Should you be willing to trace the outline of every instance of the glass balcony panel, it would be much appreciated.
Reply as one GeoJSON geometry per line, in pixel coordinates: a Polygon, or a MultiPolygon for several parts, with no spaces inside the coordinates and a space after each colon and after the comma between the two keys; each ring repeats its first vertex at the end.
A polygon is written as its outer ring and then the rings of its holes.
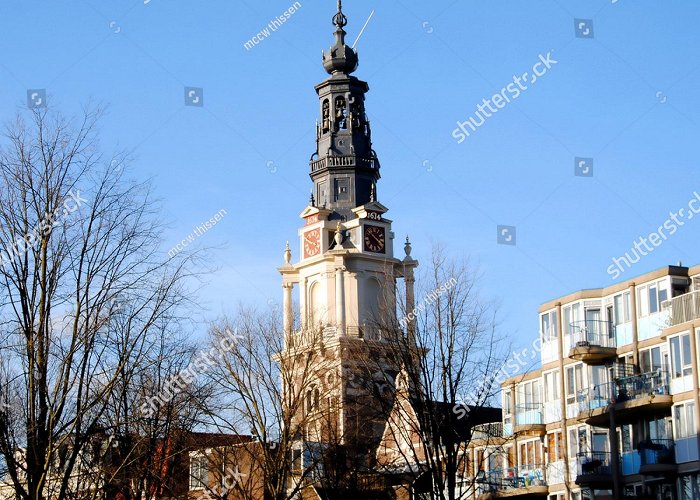
{"type": "Polygon", "coordinates": [[[543,416],[543,408],[541,404],[525,404],[516,406],[516,425],[540,425],[544,423],[543,416]]]}
{"type": "Polygon", "coordinates": [[[631,452],[627,452],[622,454],[622,474],[627,475],[638,474],[641,464],[640,455],[636,450],[631,452]]]}

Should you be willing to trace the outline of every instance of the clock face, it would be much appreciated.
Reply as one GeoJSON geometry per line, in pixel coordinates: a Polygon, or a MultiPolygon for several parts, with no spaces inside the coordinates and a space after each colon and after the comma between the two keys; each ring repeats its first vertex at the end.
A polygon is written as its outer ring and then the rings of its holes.
{"type": "Polygon", "coordinates": [[[375,253],[385,253],[385,229],[384,227],[369,225],[364,225],[364,246],[366,250],[375,253]]]}
{"type": "Polygon", "coordinates": [[[320,251],[320,230],[319,228],[308,231],[303,234],[303,238],[304,258],[308,258],[317,255],[320,251]]]}

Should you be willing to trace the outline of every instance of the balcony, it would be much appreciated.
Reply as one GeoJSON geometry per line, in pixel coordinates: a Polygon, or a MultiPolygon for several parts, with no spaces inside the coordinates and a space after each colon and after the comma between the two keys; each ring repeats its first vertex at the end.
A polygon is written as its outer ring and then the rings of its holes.
{"type": "Polygon", "coordinates": [[[583,391],[579,395],[581,410],[578,419],[589,425],[604,427],[609,427],[610,416],[609,412],[611,405],[614,405],[617,425],[634,423],[644,414],[657,412],[665,410],[670,411],[672,404],[672,398],[670,392],[668,371],[660,369],[651,372],[618,378],[614,382],[598,385],[589,390],[583,391]]]}
{"type": "Polygon", "coordinates": [[[695,320],[700,318],[700,291],[695,291],[689,293],[677,296],[666,302],[661,306],[665,309],[669,309],[670,311],[668,322],[668,326],[673,326],[695,320]]]}
{"type": "Polygon", "coordinates": [[[375,158],[358,158],[353,155],[348,156],[331,156],[315,160],[311,160],[310,164],[312,172],[317,172],[332,167],[359,167],[371,170],[377,170],[379,167],[379,161],[375,158]]]}
{"type": "Polygon", "coordinates": [[[611,487],[613,479],[612,475],[611,456],[610,452],[586,452],[577,454],[577,469],[576,484],[593,488],[604,489],[611,487]]]}
{"type": "Polygon", "coordinates": [[[514,433],[521,435],[530,435],[543,436],[546,432],[546,428],[543,417],[543,405],[538,403],[526,404],[516,405],[515,410],[515,422],[514,433]]]}
{"type": "Polygon", "coordinates": [[[486,473],[482,472],[477,476],[476,480],[478,496],[487,495],[491,498],[506,498],[510,497],[525,498],[546,498],[548,491],[548,487],[544,477],[544,465],[536,464],[538,465],[527,465],[490,471],[486,473]]]}
{"type": "Polygon", "coordinates": [[[649,440],[639,443],[639,451],[641,459],[640,473],[647,475],[663,475],[672,474],[677,472],[677,468],[675,456],[675,444],[673,440],[669,439],[656,439],[654,440],[649,440]]]}
{"type": "Polygon", "coordinates": [[[583,362],[590,365],[601,365],[617,358],[615,331],[615,326],[610,322],[606,321],[585,320],[570,323],[571,337],[571,347],[568,357],[583,362]]]}

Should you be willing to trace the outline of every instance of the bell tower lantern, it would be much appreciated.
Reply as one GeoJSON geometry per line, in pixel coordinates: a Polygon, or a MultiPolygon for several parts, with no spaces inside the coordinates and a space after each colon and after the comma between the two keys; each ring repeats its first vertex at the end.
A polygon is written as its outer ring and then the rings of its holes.
{"type": "Polygon", "coordinates": [[[335,44],[323,54],[323,65],[330,77],[315,87],[319,100],[320,117],[317,125],[316,150],[310,160],[310,176],[314,183],[314,195],[317,205],[333,210],[336,217],[345,220],[351,216],[350,209],[369,203],[372,189],[379,177],[379,162],[371,144],[371,128],[365,112],[365,95],[369,88],[367,83],[352,76],[358,65],[358,57],[355,51],[345,43],[347,20],[339,0],[337,14],[333,17],[335,44]]]}

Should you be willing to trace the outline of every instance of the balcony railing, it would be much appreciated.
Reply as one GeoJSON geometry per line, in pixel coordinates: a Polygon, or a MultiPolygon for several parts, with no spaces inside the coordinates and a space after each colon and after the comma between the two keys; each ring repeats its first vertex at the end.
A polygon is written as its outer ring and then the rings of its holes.
{"type": "Polygon", "coordinates": [[[648,440],[639,443],[639,451],[641,458],[641,464],[642,466],[646,465],[675,464],[675,442],[671,439],[656,439],[654,440],[648,440]]]}
{"type": "Polygon", "coordinates": [[[619,403],[655,395],[669,395],[670,391],[668,371],[661,369],[655,371],[619,378],[612,382],[597,385],[591,388],[580,391],[577,398],[582,411],[591,411],[606,406],[611,403],[619,403]]]}
{"type": "Polygon", "coordinates": [[[544,423],[543,418],[543,405],[538,403],[534,403],[532,404],[526,404],[516,405],[515,410],[516,411],[515,420],[517,426],[528,425],[540,425],[544,423]]]}
{"type": "Polygon", "coordinates": [[[596,320],[584,320],[570,323],[571,339],[571,347],[593,347],[616,348],[615,327],[612,322],[596,320]]]}
{"type": "Polygon", "coordinates": [[[536,464],[502,469],[492,470],[477,477],[476,481],[479,486],[480,493],[504,491],[521,488],[525,488],[533,486],[547,486],[544,477],[544,465],[540,464],[536,464]]]}
{"type": "Polygon", "coordinates": [[[379,164],[377,158],[358,158],[352,155],[348,156],[330,156],[315,160],[310,161],[312,173],[328,167],[353,167],[355,166],[362,167],[374,170],[378,168],[379,164]]]}
{"type": "Polygon", "coordinates": [[[577,470],[578,476],[604,476],[612,474],[611,461],[611,453],[605,452],[590,451],[590,452],[577,453],[577,470]]]}
{"type": "Polygon", "coordinates": [[[669,326],[673,326],[698,319],[700,318],[700,290],[677,296],[666,302],[661,306],[665,309],[670,309],[669,319],[668,320],[669,326]]]}
{"type": "Polygon", "coordinates": [[[286,335],[287,347],[303,347],[313,345],[319,345],[325,340],[333,339],[338,336],[343,336],[363,338],[366,340],[373,340],[380,341],[392,338],[386,332],[377,327],[365,325],[361,326],[346,326],[344,330],[339,327],[331,325],[328,325],[314,329],[304,329],[298,330],[286,335]]]}
{"type": "Polygon", "coordinates": [[[652,395],[670,395],[669,375],[668,371],[664,369],[658,369],[654,371],[617,379],[614,383],[616,386],[615,401],[620,403],[624,401],[652,395]]]}

